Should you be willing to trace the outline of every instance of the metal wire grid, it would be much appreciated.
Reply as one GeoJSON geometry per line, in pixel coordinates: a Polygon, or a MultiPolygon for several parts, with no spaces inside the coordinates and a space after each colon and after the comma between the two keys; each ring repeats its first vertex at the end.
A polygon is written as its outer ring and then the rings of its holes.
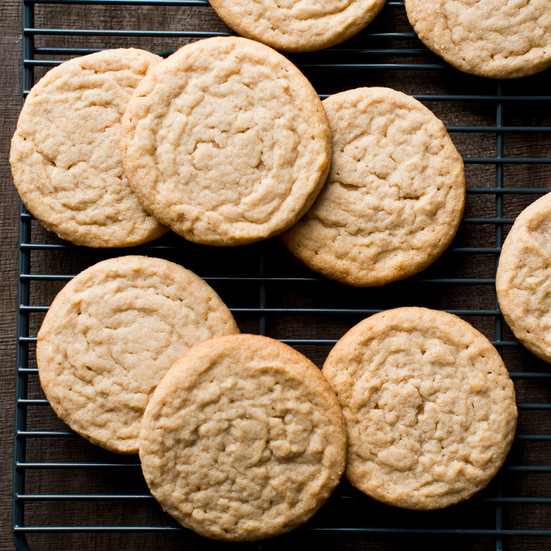
{"type": "MultiPolygon", "coordinates": [[[[451,87],[413,94],[438,112],[438,104],[481,106],[492,115],[479,123],[446,125],[454,138],[468,145],[471,136],[484,135],[492,142],[493,154],[463,157],[468,171],[471,167],[478,184],[467,188],[471,204],[485,203],[481,213],[474,206],[463,219],[464,236],[457,239],[435,268],[387,290],[349,290],[315,276],[287,258],[277,240],[229,251],[216,251],[222,261],[215,265],[207,259],[212,252],[170,236],[132,251],[91,252],[62,242],[42,231],[22,206],[20,215],[19,306],[17,334],[17,370],[13,512],[14,536],[18,551],[35,547],[27,541],[41,536],[65,538],[68,534],[123,533],[177,534],[181,529],[163,516],[128,514],[119,524],[94,524],[93,514],[88,522],[40,524],[35,505],[55,518],[69,503],[77,507],[92,503],[153,507],[152,498],[140,482],[138,462],[87,448],[83,452],[75,447],[77,439],[70,430],[50,427],[47,402],[37,389],[37,371],[33,360],[37,320],[49,306],[36,302],[37,288],[52,296],[72,275],[55,264],[68,255],[85,267],[95,256],[142,252],[180,261],[206,279],[226,299],[243,330],[273,336],[303,351],[319,363],[344,331],[365,316],[404,303],[431,306],[429,294],[440,293],[445,309],[472,321],[484,331],[505,358],[520,393],[519,414],[529,419],[520,425],[511,459],[491,486],[466,504],[423,516],[392,510],[392,522],[388,522],[388,509],[365,498],[343,483],[329,503],[304,529],[307,533],[354,533],[366,539],[394,534],[452,537],[482,538],[484,548],[500,551],[509,540],[527,542],[551,536],[544,522],[534,526],[526,516],[550,521],[546,509],[551,502],[551,487],[547,479],[551,472],[551,433],[545,421],[541,432],[542,415],[551,409],[549,392],[540,388],[551,383],[551,373],[520,347],[503,322],[493,290],[495,269],[504,234],[521,207],[551,189],[546,188],[551,166],[549,154],[551,123],[507,124],[506,113],[535,104],[537,112],[550,113],[551,94],[525,94],[526,89],[545,90],[545,77],[534,77],[534,87],[475,79],[453,73],[417,41],[413,31],[388,27],[386,22],[404,13],[403,2],[388,2],[379,18],[384,19],[344,45],[323,52],[292,58],[317,86],[322,98],[331,92],[332,71],[355,83],[363,73],[397,75],[398,81],[421,70],[455,79],[451,87]],[[88,484],[89,473],[125,480],[117,491],[70,491],[62,480],[72,479],[77,487],[88,484]],[[515,172],[507,174],[509,167],[536,167],[535,187],[515,187],[515,172]],[[520,135],[531,143],[525,155],[508,155],[506,137],[520,135]],[[481,300],[467,303],[447,298],[468,289],[480,289],[481,300]],[[68,454],[48,457],[50,442],[60,439],[67,443],[68,454]],[[56,472],[58,488],[43,492],[42,480],[56,472]],[[545,462],[533,459],[533,448],[543,447],[545,462]],[[53,266],[49,272],[36,272],[35,265],[53,266]],[[521,476],[535,477],[535,482],[518,483],[521,476]],[[513,199],[515,213],[509,214],[508,199],[513,199]],[[290,323],[295,329],[292,338],[284,327],[290,323]]],[[[178,41],[225,34],[224,29],[207,32],[192,30],[81,29],[74,26],[35,26],[36,11],[40,7],[42,17],[57,5],[82,6],[82,10],[103,5],[119,5],[131,13],[139,7],[210,8],[205,0],[23,0],[23,88],[26,95],[37,77],[36,68],[48,68],[68,57],[89,53],[102,47],[93,41],[126,40],[129,46],[136,40],[172,39],[173,46],[157,53],[167,53],[178,46],[178,41]],[[80,41],[77,46],[66,46],[66,41],[80,41]]],[[[36,549],[45,548],[41,540],[36,538],[36,549]]]]}

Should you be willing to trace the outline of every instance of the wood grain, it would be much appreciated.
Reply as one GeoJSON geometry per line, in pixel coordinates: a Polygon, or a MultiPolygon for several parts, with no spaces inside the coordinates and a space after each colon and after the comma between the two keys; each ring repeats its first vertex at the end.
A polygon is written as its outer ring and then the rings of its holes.
{"type": "Polygon", "coordinates": [[[0,549],[13,549],[13,541],[11,533],[11,511],[13,419],[15,360],[15,316],[17,300],[17,274],[18,198],[11,182],[11,175],[7,161],[9,150],[9,141],[14,130],[21,102],[21,21],[20,17],[21,7],[17,0],[5,0],[0,3],[0,49],[3,53],[3,66],[0,72],[0,180],[1,184],[0,235],[0,296],[2,313],[0,319],[0,549]]]}

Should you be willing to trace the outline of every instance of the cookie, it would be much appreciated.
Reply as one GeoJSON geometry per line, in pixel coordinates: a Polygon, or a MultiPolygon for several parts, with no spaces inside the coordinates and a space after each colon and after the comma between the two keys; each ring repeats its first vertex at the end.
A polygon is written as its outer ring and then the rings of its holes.
{"type": "Polygon", "coordinates": [[[440,120],[430,111],[415,99],[395,90],[375,87],[350,90],[328,97],[323,103],[327,113],[333,135],[333,149],[331,169],[326,184],[312,207],[300,221],[281,237],[292,254],[313,270],[329,278],[354,286],[378,286],[413,275],[425,268],[443,253],[454,237],[462,216],[466,195],[463,162],[440,120]]]}
{"type": "Polygon", "coordinates": [[[495,78],[515,78],[530,75],[543,70],[551,65],[551,8],[548,0],[519,1],[515,0],[404,0],[408,19],[422,42],[436,54],[461,71],[484,77],[495,78]]]}
{"type": "Polygon", "coordinates": [[[212,339],[194,347],[174,364],[159,384],[146,408],[140,432],[140,456],[143,473],[152,493],[164,509],[184,526],[210,538],[233,541],[253,541],[289,531],[308,520],[329,497],[344,471],[346,451],[346,432],[341,410],[335,395],[317,367],[301,354],[288,346],[270,338],[253,335],[239,335],[212,339]]]}
{"type": "Polygon", "coordinates": [[[103,51],[67,61],[49,71],[31,90],[22,109],[11,145],[10,160],[14,182],[25,206],[46,228],[74,244],[92,247],[119,247],[132,246],[155,239],[167,231],[157,220],[146,212],[130,188],[123,170],[119,150],[119,136],[120,120],[131,94],[141,80],[162,58],[148,52],[135,49],[118,49],[103,51]]]}
{"type": "Polygon", "coordinates": [[[376,500],[405,509],[428,510],[442,508],[466,499],[487,485],[503,464],[514,438],[517,416],[514,388],[499,354],[486,338],[468,323],[449,313],[414,307],[404,307],[377,314],[361,322],[344,335],[330,353],[322,370],[336,392],[344,413],[349,439],[346,475],[353,485],[376,500]]]}
{"type": "Polygon", "coordinates": [[[507,323],[521,343],[532,352],[547,362],[551,363],[551,232],[551,194],[547,194],[537,200],[520,213],[512,227],[503,245],[496,276],[496,288],[500,309],[507,323]]]}
{"type": "Polygon", "coordinates": [[[75,431],[95,444],[119,453],[137,453],[139,425],[147,402],[155,387],[174,361],[192,346],[211,337],[239,332],[230,312],[212,288],[196,275],[180,266],[162,259],[139,256],[126,256],[100,262],[82,272],[69,282],[54,300],[38,333],[37,360],[40,381],[45,394],[57,415],[75,431]]]}
{"type": "Polygon", "coordinates": [[[376,16],[383,7],[385,0],[340,0],[329,2],[320,2],[316,0],[301,0],[281,3],[275,0],[248,0],[237,2],[230,0],[209,0],[210,4],[225,23],[240,35],[259,41],[279,50],[294,52],[319,50],[339,43],[350,38],[366,27],[376,16]]]}
{"type": "Polygon", "coordinates": [[[331,135],[323,107],[315,91],[299,70],[279,53],[257,42],[238,37],[219,37],[199,41],[183,47],[160,64],[140,83],[128,105],[121,126],[121,148],[124,166],[132,187],[146,208],[165,224],[188,240],[204,244],[227,246],[253,242],[279,233],[294,223],[312,203],[327,175],[331,150],[331,135]]]}

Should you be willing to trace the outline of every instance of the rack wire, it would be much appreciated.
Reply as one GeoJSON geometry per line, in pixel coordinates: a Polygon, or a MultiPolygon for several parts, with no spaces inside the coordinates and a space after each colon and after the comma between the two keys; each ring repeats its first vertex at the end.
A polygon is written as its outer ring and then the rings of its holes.
{"type": "MultiPolygon", "coordinates": [[[[137,458],[112,455],[81,440],[56,419],[40,389],[34,355],[37,329],[53,297],[74,274],[101,259],[124,254],[149,254],[176,261],[195,271],[213,286],[231,308],[243,332],[265,334],[292,345],[321,365],[332,346],[346,330],[369,314],[401,305],[418,305],[443,309],[461,316],[482,331],[500,351],[516,385],[519,410],[519,429],[510,457],[498,477],[487,488],[467,502],[439,511],[421,514],[393,509],[372,501],[343,482],[323,509],[308,524],[282,539],[285,543],[308,540],[343,545],[377,544],[382,549],[395,549],[420,537],[427,549],[551,549],[551,420],[551,370],[519,345],[501,317],[494,289],[496,266],[504,237],[519,211],[551,188],[551,95],[547,94],[549,73],[513,81],[492,81],[458,73],[428,51],[416,37],[406,20],[403,2],[389,1],[374,23],[355,38],[325,51],[289,56],[313,83],[321,97],[352,87],[378,85],[396,88],[415,96],[442,118],[465,161],[468,186],[467,207],[458,236],[443,257],[421,275],[378,289],[350,289],[314,275],[289,256],[277,239],[234,249],[201,248],[171,234],[153,243],[129,250],[101,251],[71,246],[42,229],[22,205],[20,214],[19,299],[17,342],[13,508],[13,530],[17,550],[96,548],[111,549],[178,549],[183,542],[205,549],[225,546],[195,539],[161,512],[144,485],[137,458]]],[[[111,47],[141,47],[165,56],[186,42],[212,36],[232,34],[218,19],[206,0],[23,0],[23,88],[25,96],[44,71],[68,58],[111,47]],[[167,21],[161,29],[149,28],[149,21],[167,21]],[[164,9],[164,18],[151,16],[164,9]]],[[[256,549],[280,548],[281,538],[250,546],[256,549]]]]}

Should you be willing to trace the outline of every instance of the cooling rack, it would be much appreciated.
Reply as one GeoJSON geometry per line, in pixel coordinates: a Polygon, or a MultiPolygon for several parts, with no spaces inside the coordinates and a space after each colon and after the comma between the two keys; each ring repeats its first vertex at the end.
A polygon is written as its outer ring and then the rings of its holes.
{"type": "MultiPolygon", "coordinates": [[[[243,332],[265,334],[292,345],[321,366],[331,347],[346,330],[368,315],[394,306],[415,305],[443,309],[463,317],[486,335],[500,351],[516,385],[519,412],[519,430],[506,465],[491,485],[467,502],[437,512],[419,513],[398,510],[373,502],[343,482],[326,505],[307,525],[286,536],[239,548],[278,549],[283,545],[315,544],[324,549],[405,549],[422,543],[425,549],[525,550],[551,549],[551,370],[517,343],[502,319],[494,292],[495,270],[504,237],[519,211],[551,188],[551,99],[548,72],[515,81],[492,81],[459,73],[431,54],[416,37],[406,19],[403,2],[388,2],[372,26],[344,44],[319,52],[289,56],[309,78],[322,98],[332,93],[359,86],[389,86],[417,97],[444,121],[465,162],[468,189],[467,204],[460,231],[449,250],[430,269],[410,279],[378,289],[351,289],[314,275],[289,256],[277,239],[229,250],[193,245],[172,234],[136,249],[99,251],[71,246],[45,231],[22,206],[20,215],[19,292],[13,505],[13,530],[17,550],[132,549],[217,549],[228,545],[204,540],[181,528],[162,513],[145,487],[137,459],[98,450],[74,434],[55,417],[39,388],[35,357],[36,332],[53,297],[73,275],[101,259],[124,254],[148,254],[174,260],[199,274],[212,285],[231,308],[243,332]]],[[[166,55],[187,42],[214,35],[233,34],[221,23],[205,0],[23,0],[23,82],[24,95],[47,69],[69,58],[106,48],[135,46],[166,55]]]]}

